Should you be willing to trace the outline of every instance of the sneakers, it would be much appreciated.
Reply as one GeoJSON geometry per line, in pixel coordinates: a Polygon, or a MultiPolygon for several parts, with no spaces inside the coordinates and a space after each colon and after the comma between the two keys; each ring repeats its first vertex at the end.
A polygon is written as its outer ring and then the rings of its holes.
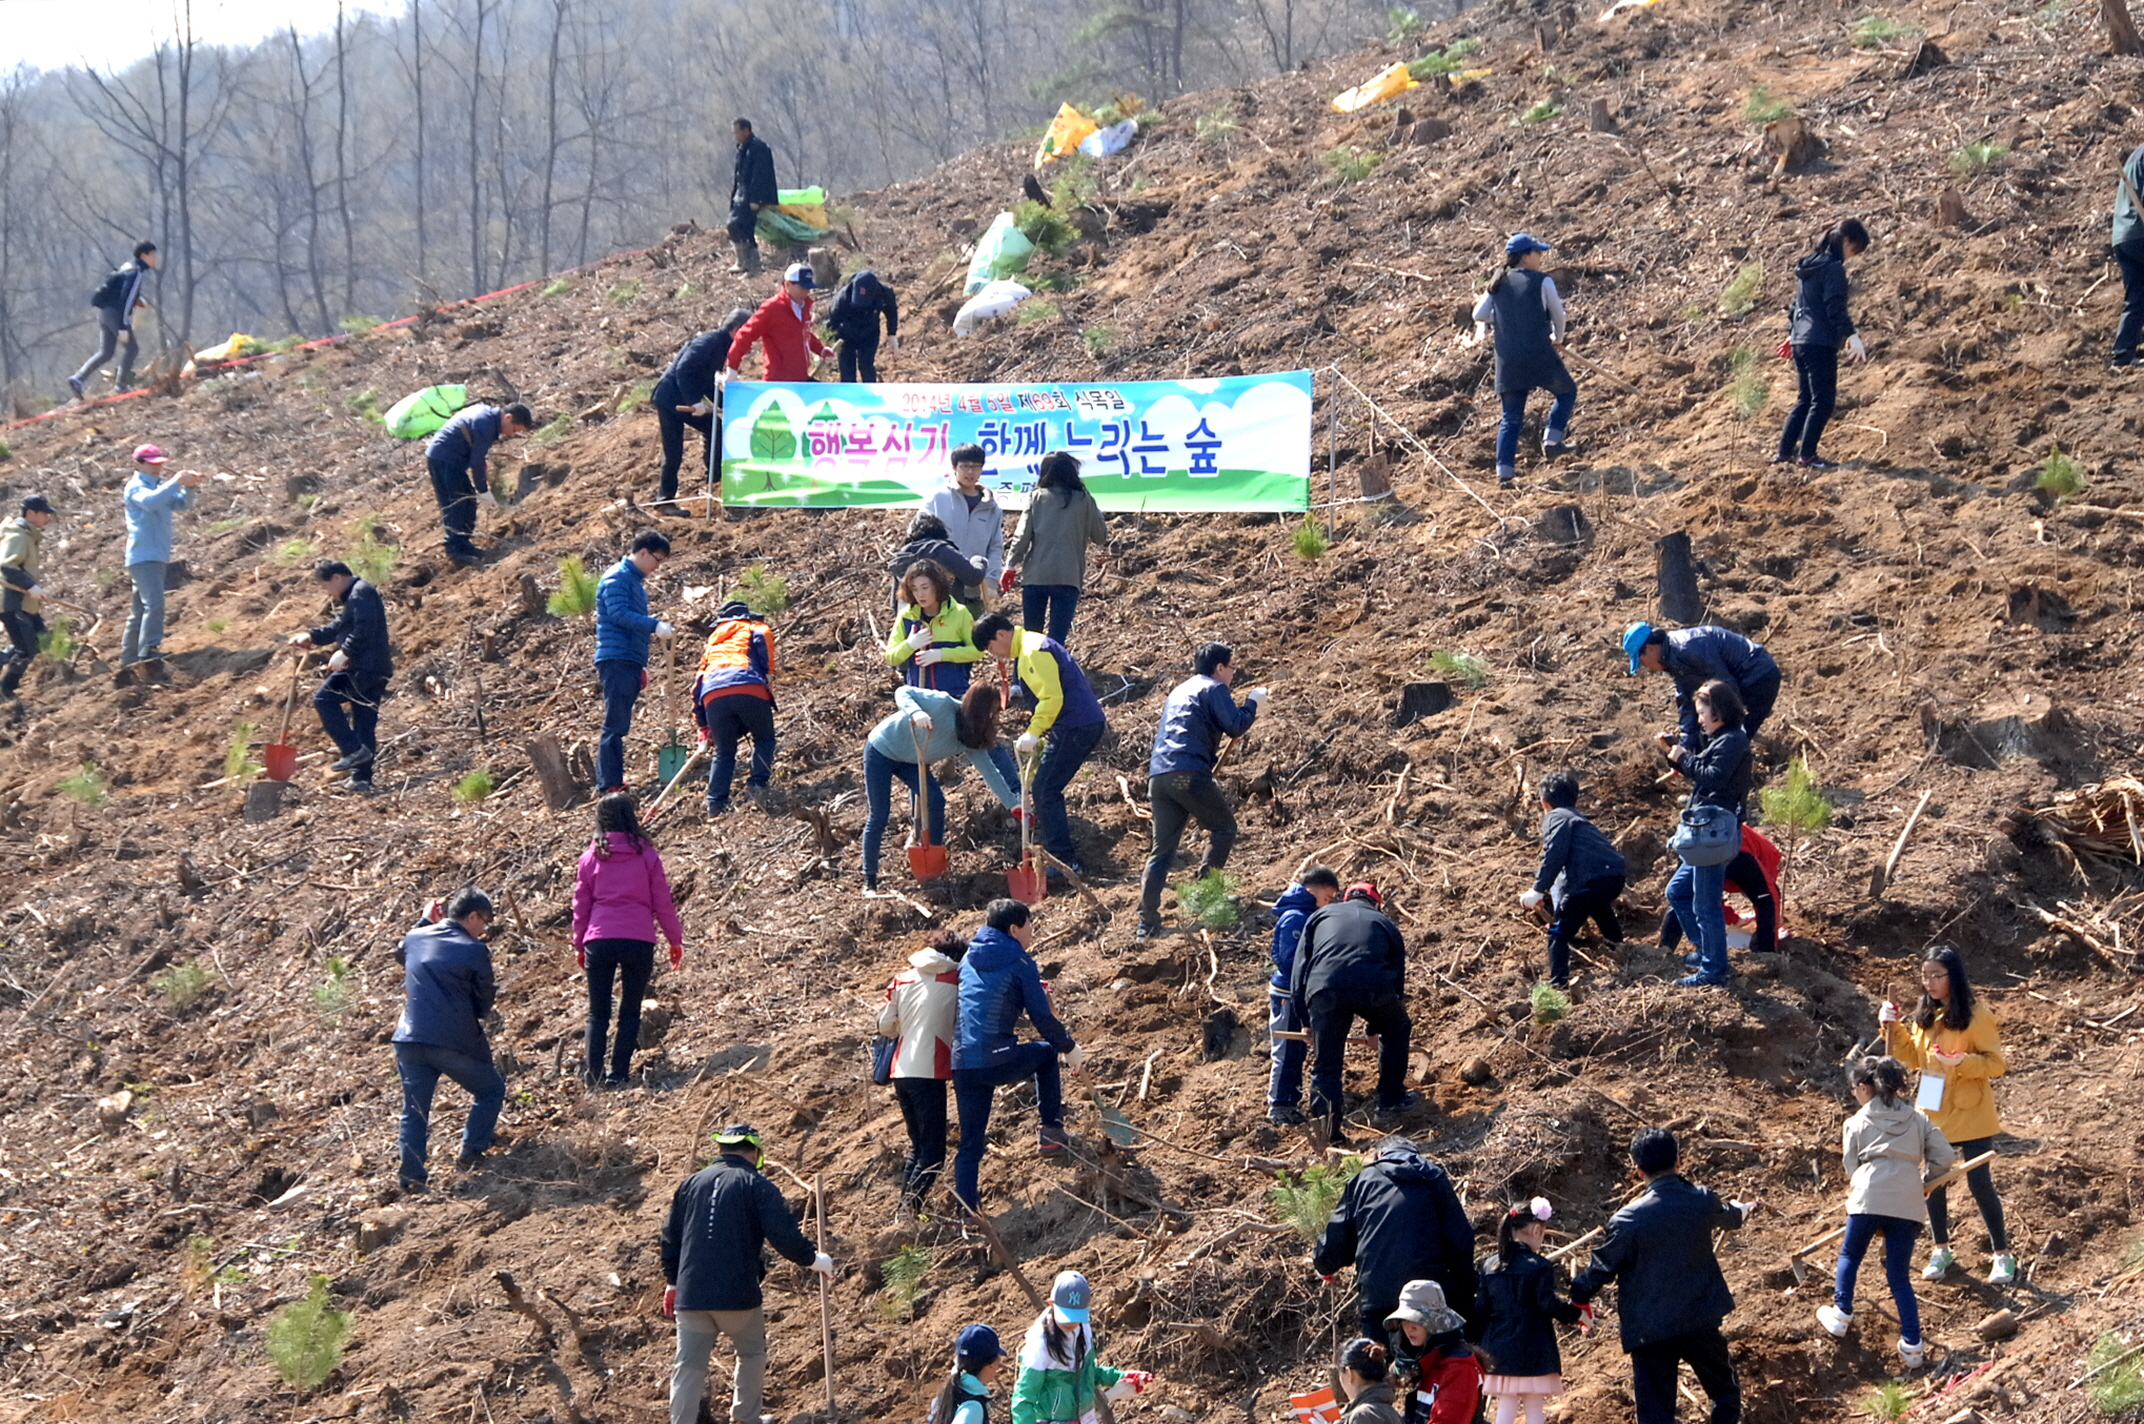
{"type": "Polygon", "coordinates": [[[1926,1361],[1926,1342],[1907,1342],[1902,1337],[1898,1343],[1898,1348],[1902,1363],[1907,1370],[1919,1370],[1926,1361]]]}
{"type": "Polygon", "coordinates": [[[484,1154],[480,1153],[458,1155],[456,1162],[457,1169],[464,1171],[473,1170],[482,1164],[484,1154]]]}
{"type": "Polygon", "coordinates": [[[331,765],[330,770],[334,772],[350,771],[361,766],[368,765],[374,760],[373,753],[368,750],[361,750],[343,756],[331,765]]]}
{"type": "Polygon", "coordinates": [[[1840,1311],[1835,1305],[1828,1304],[1818,1308],[1816,1313],[1819,1324],[1833,1337],[1842,1338],[1848,1334],[1852,1324],[1852,1317],[1850,1313],[1840,1311]]]}
{"type": "Polygon", "coordinates": [[[67,384],[74,397],[78,400],[84,398],[86,391],[85,383],[81,378],[70,375],[67,379],[67,384]]]}
{"type": "Polygon", "coordinates": [[[2018,1268],[2015,1254],[2007,1252],[1996,1252],[1986,1281],[1991,1285],[2002,1286],[2014,1284],[2018,1278],[2018,1268]]]}
{"type": "Polygon", "coordinates": [[[1277,1126],[1298,1126],[1304,1124],[1309,1120],[1302,1109],[1292,1104],[1275,1104],[1269,1107],[1268,1118],[1269,1122],[1277,1126]]]}
{"type": "Polygon", "coordinates": [[[1155,937],[1160,933],[1161,927],[1158,923],[1152,923],[1141,921],[1135,927],[1133,937],[1135,941],[1146,941],[1155,937]]]}
{"type": "Polygon", "coordinates": [[[1382,1125],[1398,1119],[1420,1105],[1422,1100],[1419,1094],[1408,1092],[1397,1102],[1388,1104],[1381,1102],[1374,1107],[1372,1114],[1372,1122],[1382,1125]]]}
{"type": "Polygon", "coordinates": [[[368,797],[376,794],[374,785],[369,776],[363,779],[353,776],[339,788],[349,793],[368,797]]]}
{"type": "Polygon", "coordinates": [[[1702,973],[1694,973],[1674,981],[1676,987],[1688,988],[1711,987],[1724,987],[1729,982],[1725,976],[1713,976],[1702,973]]]}
{"type": "Polygon", "coordinates": [[[1069,1135],[1063,1127],[1045,1124],[1038,1127],[1038,1141],[1037,1146],[1038,1156],[1049,1157],[1060,1155],[1066,1151],[1070,1143],[1069,1135]]]}
{"type": "Polygon", "coordinates": [[[1542,449],[1543,458],[1552,460],[1563,457],[1571,453],[1571,445],[1565,440],[1545,440],[1542,449]]]}
{"type": "Polygon", "coordinates": [[[1805,457],[1799,459],[1798,464],[1805,468],[1821,471],[1835,470],[1839,467],[1835,462],[1818,457],[1805,457]]]}
{"type": "Polygon", "coordinates": [[[1922,1279],[1933,1281],[1942,1279],[1955,1264],[1955,1253],[1946,1246],[1938,1246],[1932,1252],[1922,1272],[1922,1279]]]}
{"type": "Polygon", "coordinates": [[[1514,487],[1516,479],[1516,469],[1499,469],[1497,473],[1498,484],[1499,490],[1509,490],[1514,487]]]}

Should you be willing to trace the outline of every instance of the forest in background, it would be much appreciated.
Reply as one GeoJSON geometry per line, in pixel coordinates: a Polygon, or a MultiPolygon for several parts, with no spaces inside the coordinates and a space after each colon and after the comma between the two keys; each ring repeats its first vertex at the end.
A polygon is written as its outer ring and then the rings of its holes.
{"type": "Polygon", "coordinates": [[[156,309],[138,324],[145,351],[212,344],[232,333],[320,336],[424,304],[466,297],[648,242],[674,221],[723,222],[732,170],[731,118],[749,116],[774,149],[781,183],[849,192],[916,175],[974,146],[1040,124],[1062,99],[1091,104],[1124,92],[1155,98],[1272,75],[1416,19],[1371,0],[1107,0],[1083,10],[997,0],[413,0],[394,17],[351,12],[328,34],[277,33],[248,48],[210,46],[194,39],[187,0],[175,0],[172,30],[146,59],[112,71],[15,69],[0,76],[0,386],[20,409],[36,409],[95,345],[89,292],[145,236],[161,245],[163,265],[146,292],[156,309]]]}

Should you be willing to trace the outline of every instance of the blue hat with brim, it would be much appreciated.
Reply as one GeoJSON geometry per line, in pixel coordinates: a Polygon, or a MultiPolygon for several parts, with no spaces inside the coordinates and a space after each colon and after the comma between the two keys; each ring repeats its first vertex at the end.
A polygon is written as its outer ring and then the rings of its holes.
{"type": "Polygon", "coordinates": [[[1091,1287],[1086,1278],[1077,1271],[1060,1272],[1053,1282],[1050,1299],[1052,1305],[1063,1319],[1073,1324],[1086,1323],[1089,1319],[1089,1309],[1091,1302],[1091,1287]]]}
{"type": "Polygon", "coordinates": [[[1526,231],[1511,235],[1506,244],[1506,252],[1508,257],[1517,257],[1536,252],[1547,252],[1553,250],[1551,245],[1536,238],[1526,231]]]}
{"type": "Polygon", "coordinates": [[[980,1366],[1003,1357],[1005,1352],[995,1331],[988,1324],[975,1323],[965,1326],[959,1333],[956,1340],[956,1357],[959,1361],[980,1366]]]}
{"type": "Polygon", "coordinates": [[[1655,631],[1652,624],[1641,621],[1631,626],[1624,634],[1621,645],[1629,660],[1629,672],[1634,675],[1640,671],[1640,653],[1655,631]]]}

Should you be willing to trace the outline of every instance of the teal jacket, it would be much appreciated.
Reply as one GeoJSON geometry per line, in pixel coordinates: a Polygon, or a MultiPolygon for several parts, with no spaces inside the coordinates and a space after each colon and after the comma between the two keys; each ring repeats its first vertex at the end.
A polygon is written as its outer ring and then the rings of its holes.
{"type": "Polygon", "coordinates": [[[955,731],[959,701],[950,695],[930,689],[901,686],[894,691],[897,711],[877,725],[866,739],[869,746],[887,758],[905,763],[917,760],[917,741],[909,717],[918,710],[931,717],[931,732],[922,739],[923,759],[931,765],[962,757],[978,772],[1003,805],[1010,809],[1020,805],[1020,799],[989,754],[990,748],[975,749],[964,746],[955,731]]]}

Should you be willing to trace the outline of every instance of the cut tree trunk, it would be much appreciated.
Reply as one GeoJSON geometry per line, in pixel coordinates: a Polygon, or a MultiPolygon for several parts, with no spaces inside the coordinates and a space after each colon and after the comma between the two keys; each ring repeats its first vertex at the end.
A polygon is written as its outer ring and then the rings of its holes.
{"type": "Polygon", "coordinates": [[[1688,532],[1678,531],[1657,540],[1657,600],[1661,617],[1684,626],[1700,623],[1704,610],[1703,601],[1698,585],[1688,532]]]}
{"type": "Polygon", "coordinates": [[[2144,39],[2140,39],[2126,0],[2101,0],[2101,11],[2107,27],[2112,53],[2120,55],[2144,55],[2144,39]]]}
{"type": "Polygon", "coordinates": [[[541,785],[547,807],[554,811],[567,809],[579,802],[586,794],[586,785],[574,775],[555,735],[544,734],[531,741],[526,749],[541,785]]]}

